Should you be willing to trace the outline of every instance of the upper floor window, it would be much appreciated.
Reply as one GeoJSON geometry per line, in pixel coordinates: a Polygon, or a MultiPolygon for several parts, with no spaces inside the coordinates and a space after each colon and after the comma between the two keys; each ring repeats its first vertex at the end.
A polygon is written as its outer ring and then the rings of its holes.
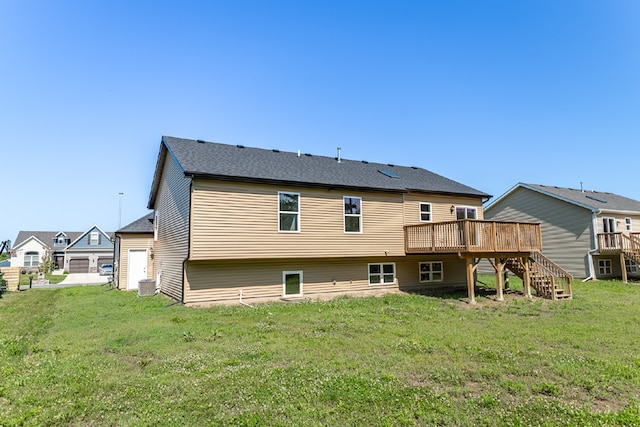
{"type": "Polygon", "coordinates": [[[286,232],[300,232],[300,197],[299,193],[280,192],[278,193],[279,201],[279,231],[286,232]]]}
{"type": "Polygon", "coordinates": [[[420,221],[423,222],[430,222],[432,221],[431,210],[431,204],[429,203],[420,203],[420,221]]]}
{"type": "Polygon", "coordinates": [[[628,231],[632,231],[632,222],[631,218],[627,217],[626,219],[625,217],[626,230],[628,231]]]}
{"type": "Polygon", "coordinates": [[[38,266],[39,262],[39,253],[35,251],[29,251],[25,253],[24,258],[24,264],[23,262],[24,267],[34,267],[38,266]]]}
{"type": "Polygon", "coordinates": [[[91,232],[90,234],[89,241],[89,245],[98,245],[100,240],[98,232],[91,232]]]}
{"type": "Polygon", "coordinates": [[[477,219],[477,209],[472,207],[456,207],[456,220],[471,219],[477,219]]]}
{"type": "Polygon", "coordinates": [[[54,238],[54,246],[65,246],[66,244],[66,239],[64,235],[59,235],[55,237],[54,238]]]}
{"type": "Polygon", "coordinates": [[[362,233],[362,217],[361,204],[362,200],[361,197],[357,197],[343,196],[344,214],[344,229],[345,233],[362,233]]]}

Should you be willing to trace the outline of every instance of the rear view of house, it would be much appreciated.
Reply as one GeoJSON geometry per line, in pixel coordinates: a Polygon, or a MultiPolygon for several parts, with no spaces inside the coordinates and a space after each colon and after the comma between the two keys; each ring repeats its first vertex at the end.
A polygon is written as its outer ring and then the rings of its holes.
{"type": "Polygon", "coordinates": [[[618,277],[626,281],[628,276],[640,278],[638,267],[640,260],[640,202],[635,200],[611,193],[532,184],[519,183],[486,207],[485,214],[486,219],[535,222],[541,223],[542,234],[545,243],[543,253],[550,257],[577,278],[590,278],[607,279],[618,277]]]}
{"type": "Polygon", "coordinates": [[[253,148],[163,136],[161,143],[148,206],[153,212],[153,269],[161,292],[186,304],[234,302],[258,299],[287,299],[356,292],[467,287],[473,302],[473,276],[477,257],[508,256],[519,262],[541,246],[536,224],[488,224],[483,222],[482,204],[490,195],[421,168],[369,162],[253,148]]]}

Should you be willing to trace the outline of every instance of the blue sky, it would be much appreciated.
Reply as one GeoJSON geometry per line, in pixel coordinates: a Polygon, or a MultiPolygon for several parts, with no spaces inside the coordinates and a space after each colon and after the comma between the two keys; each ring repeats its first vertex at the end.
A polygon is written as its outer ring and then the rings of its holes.
{"type": "Polygon", "coordinates": [[[518,182],[563,186],[612,192],[640,200],[636,159],[640,129],[640,2],[633,0],[409,1],[116,1],[0,1],[0,120],[2,177],[0,240],[15,239],[19,230],[83,231],[95,224],[110,232],[145,214],[153,172],[162,135],[334,156],[339,145],[344,158],[420,166],[498,197],[518,182]]]}

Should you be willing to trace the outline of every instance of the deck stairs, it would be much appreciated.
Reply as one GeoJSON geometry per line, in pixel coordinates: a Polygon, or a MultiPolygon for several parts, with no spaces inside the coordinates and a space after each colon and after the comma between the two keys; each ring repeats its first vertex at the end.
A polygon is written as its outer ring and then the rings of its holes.
{"type": "MultiPolygon", "coordinates": [[[[553,300],[568,299],[572,298],[571,286],[572,276],[558,265],[543,255],[539,252],[531,252],[527,260],[530,276],[530,284],[540,296],[553,300]]],[[[508,258],[505,266],[517,276],[524,280],[525,271],[525,267],[520,258],[508,258]]]]}
{"type": "Polygon", "coordinates": [[[637,264],[640,264],[640,237],[636,234],[628,236],[622,235],[623,239],[622,252],[625,258],[634,262],[637,264]]]}

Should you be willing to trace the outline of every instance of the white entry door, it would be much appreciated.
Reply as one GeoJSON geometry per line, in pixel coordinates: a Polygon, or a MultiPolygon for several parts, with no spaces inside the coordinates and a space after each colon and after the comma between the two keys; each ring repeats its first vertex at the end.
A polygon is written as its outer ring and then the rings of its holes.
{"type": "Polygon", "coordinates": [[[147,262],[147,250],[145,249],[140,250],[134,249],[129,250],[128,263],[128,272],[127,289],[131,290],[138,289],[138,283],[139,281],[147,278],[146,274],[147,262]]]}

